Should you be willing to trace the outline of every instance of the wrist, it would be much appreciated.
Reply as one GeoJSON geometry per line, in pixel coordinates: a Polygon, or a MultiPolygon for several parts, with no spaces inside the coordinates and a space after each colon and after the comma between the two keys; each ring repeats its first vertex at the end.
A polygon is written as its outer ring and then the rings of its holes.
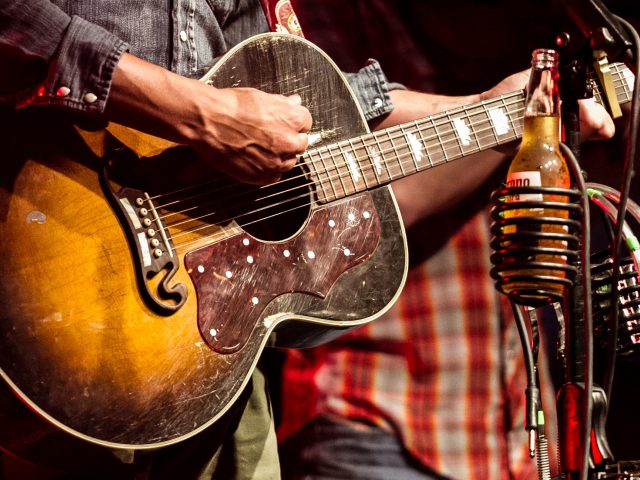
{"type": "Polygon", "coordinates": [[[189,143],[195,136],[194,132],[197,121],[190,117],[197,115],[192,99],[198,97],[190,93],[196,80],[191,80],[129,54],[124,54],[114,72],[112,86],[106,107],[105,114],[107,119],[134,129],[180,143],[189,143]]]}

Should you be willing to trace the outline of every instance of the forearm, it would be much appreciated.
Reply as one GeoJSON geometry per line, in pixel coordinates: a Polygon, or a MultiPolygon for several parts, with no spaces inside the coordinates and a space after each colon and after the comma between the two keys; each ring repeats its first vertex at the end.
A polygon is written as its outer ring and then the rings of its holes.
{"type": "Polygon", "coordinates": [[[105,119],[178,143],[189,144],[194,137],[194,118],[199,109],[196,100],[200,95],[198,91],[203,88],[211,89],[206,94],[212,94],[214,89],[196,80],[191,80],[129,54],[125,53],[120,60],[114,72],[108,101],[105,112],[105,119]]]}
{"type": "Polygon", "coordinates": [[[278,180],[283,172],[293,167],[299,154],[307,148],[307,133],[311,125],[311,114],[301,104],[301,98],[295,95],[290,97],[269,94],[252,88],[217,88],[201,81],[183,77],[129,54],[124,54],[115,70],[106,115],[107,119],[165,139],[192,147],[207,163],[241,181],[264,184],[278,180]]]}
{"type": "MultiPolygon", "coordinates": [[[[405,226],[409,227],[421,219],[454,207],[462,202],[493,176],[507,157],[503,154],[492,150],[487,150],[394,182],[392,186],[401,211],[405,226]]],[[[454,97],[401,90],[390,91],[395,110],[376,128],[382,128],[417,119],[480,101],[484,98],[484,94],[454,97]]]]}
{"type": "Polygon", "coordinates": [[[497,172],[501,171],[501,167],[509,157],[494,150],[489,150],[459,159],[447,164],[407,177],[391,184],[402,215],[404,224],[407,229],[422,219],[453,208],[465,201],[482,186],[489,181],[494,181],[496,188],[499,184],[500,178],[497,172]]]}
{"type": "Polygon", "coordinates": [[[393,90],[389,92],[394,107],[392,112],[381,120],[376,126],[376,130],[396,125],[425,117],[441,112],[462,106],[481,101],[482,97],[481,94],[470,95],[466,96],[450,96],[425,93],[407,90],[393,90]]]}

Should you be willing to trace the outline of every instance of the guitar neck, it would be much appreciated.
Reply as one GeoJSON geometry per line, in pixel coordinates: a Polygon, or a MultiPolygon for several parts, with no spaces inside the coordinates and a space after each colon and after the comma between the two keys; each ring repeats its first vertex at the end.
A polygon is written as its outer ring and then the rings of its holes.
{"type": "MultiPolygon", "coordinates": [[[[315,183],[318,200],[323,203],[346,197],[475,153],[521,138],[525,103],[525,92],[519,91],[448,111],[308,151],[302,156],[315,183]]],[[[633,75],[623,64],[612,64],[613,83],[619,103],[627,103],[632,97],[633,75]]],[[[597,102],[603,103],[602,95],[594,81],[594,96],[597,102]]]]}

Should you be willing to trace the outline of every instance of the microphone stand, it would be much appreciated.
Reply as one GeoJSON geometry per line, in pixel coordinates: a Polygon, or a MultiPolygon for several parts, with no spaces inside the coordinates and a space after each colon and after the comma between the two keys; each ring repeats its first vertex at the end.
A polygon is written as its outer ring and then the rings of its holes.
{"type": "MultiPolygon", "coordinates": [[[[592,338],[585,330],[585,300],[591,305],[590,292],[583,292],[583,275],[590,275],[589,265],[577,263],[582,275],[576,275],[575,283],[567,295],[566,311],[569,315],[564,339],[567,349],[564,365],[565,382],[558,394],[557,406],[560,454],[562,478],[587,480],[590,469],[607,463],[613,460],[606,438],[607,397],[603,389],[592,384],[593,345],[592,338]]],[[[621,112],[609,74],[607,57],[613,59],[620,58],[637,75],[629,38],[616,19],[599,0],[561,0],[570,16],[581,32],[577,39],[572,39],[568,33],[562,33],[555,41],[561,47],[560,88],[562,103],[563,140],[578,161],[580,156],[579,135],[580,130],[578,100],[592,97],[593,93],[587,76],[593,62],[603,90],[603,98],[607,101],[612,117],[621,117],[621,112]]],[[[583,231],[589,232],[589,225],[583,225],[583,231]]],[[[582,241],[589,242],[588,235],[583,235],[582,241]]],[[[588,328],[592,328],[592,321],[588,319],[588,328]]],[[[613,306],[616,311],[617,297],[613,306]]],[[[614,263],[614,272],[618,269],[614,263]]]]}
{"type": "Polygon", "coordinates": [[[599,51],[604,51],[608,58],[622,61],[637,75],[634,56],[632,48],[633,44],[630,37],[617,19],[600,0],[560,0],[571,18],[582,33],[582,41],[572,42],[576,48],[581,48],[583,43],[587,42],[592,50],[599,51]]]}
{"type": "MultiPolygon", "coordinates": [[[[510,297],[518,325],[528,370],[527,397],[525,427],[528,431],[530,454],[535,455],[535,435],[540,439],[541,428],[534,414],[538,409],[535,357],[530,351],[532,347],[521,320],[519,308],[514,305],[537,307],[542,302],[562,302],[563,311],[557,314],[561,332],[559,338],[563,363],[564,384],[560,389],[557,402],[560,459],[561,463],[558,480],[587,480],[592,472],[600,478],[636,478],[632,477],[601,477],[603,470],[622,465],[615,465],[606,440],[607,396],[602,388],[593,386],[593,325],[592,310],[589,201],[582,171],[577,159],[579,155],[579,100],[593,96],[587,74],[593,69],[600,75],[603,94],[614,119],[620,112],[607,63],[607,55],[615,61],[620,55],[636,75],[630,121],[629,145],[625,165],[625,186],[621,189],[617,225],[624,225],[624,215],[634,160],[638,157],[638,136],[640,132],[640,82],[634,62],[638,62],[640,38],[629,24],[608,12],[598,0],[561,0],[581,32],[577,34],[565,33],[556,38],[556,44],[561,47],[560,84],[564,133],[562,147],[575,187],[569,188],[518,186],[504,186],[492,193],[491,228],[492,264],[491,275],[498,290],[510,297]],[[518,216],[510,213],[517,208],[549,208],[567,213],[565,217],[553,217],[553,224],[562,225],[566,233],[549,236],[563,240],[565,248],[553,249],[567,261],[560,267],[555,263],[531,261],[539,252],[539,248],[527,246],[522,233],[518,229],[518,216]],[[562,195],[568,200],[562,203],[537,200],[511,202],[506,199],[518,194],[562,195]],[[551,265],[556,270],[565,272],[561,277],[536,273],[551,265]],[[567,286],[562,294],[544,282],[567,286]],[[516,278],[524,283],[514,290],[509,284],[516,278]],[[634,41],[630,42],[619,25],[623,25],[634,41]]],[[[615,360],[616,347],[610,336],[617,336],[618,289],[620,229],[616,227],[611,294],[612,313],[609,322],[609,355],[615,360]]],[[[613,372],[612,366],[605,379],[608,395],[613,372]]],[[[540,478],[549,478],[549,469],[539,469],[540,478]]]]}
{"type": "MultiPolygon", "coordinates": [[[[586,271],[579,257],[574,264],[580,273],[576,275],[573,285],[567,292],[564,304],[564,315],[566,328],[564,328],[566,350],[564,360],[564,383],[559,390],[557,400],[557,409],[559,440],[559,454],[561,469],[566,480],[585,478],[583,462],[581,455],[584,451],[586,439],[585,430],[590,425],[585,425],[585,421],[590,415],[591,407],[585,396],[591,394],[585,391],[585,348],[583,337],[585,329],[583,283],[582,273],[586,271]]],[[[587,78],[591,50],[581,46],[579,55],[566,56],[566,50],[571,44],[557,42],[566,49],[560,51],[560,92],[562,103],[562,137],[564,143],[574,155],[576,162],[580,161],[580,150],[579,135],[580,131],[579,100],[592,97],[593,92],[587,78]]],[[[582,171],[579,167],[573,174],[582,176],[579,181],[584,182],[582,171]]],[[[580,242],[589,242],[588,238],[583,235],[580,242]]],[[[580,244],[577,249],[581,251],[584,245],[580,244]]]]}

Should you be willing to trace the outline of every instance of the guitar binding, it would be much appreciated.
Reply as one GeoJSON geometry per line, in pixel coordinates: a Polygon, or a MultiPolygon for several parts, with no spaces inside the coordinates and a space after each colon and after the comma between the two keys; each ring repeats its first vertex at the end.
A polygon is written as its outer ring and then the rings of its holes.
{"type": "MultiPolygon", "coordinates": [[[[178,270],[180,264],[167,229],[160,218],[151,197],[144,191],[126,187],[115,191],[110,184],[107,171],[107,167],[112,159],[108,157],[100,177],[102,187],[124,230],[133,258],[137,281],[142,298],[150,309],[160,315],[171,315],[183,306],[187,298],[187,287],[180,283],[170,286],[169,282],[178,270]],[[151,280],[163,272],[167,272],[154,290],[151,280]]],[[[126,155],[128,151],[122,147],[113,152],[112,156],[126,155]]]]}

